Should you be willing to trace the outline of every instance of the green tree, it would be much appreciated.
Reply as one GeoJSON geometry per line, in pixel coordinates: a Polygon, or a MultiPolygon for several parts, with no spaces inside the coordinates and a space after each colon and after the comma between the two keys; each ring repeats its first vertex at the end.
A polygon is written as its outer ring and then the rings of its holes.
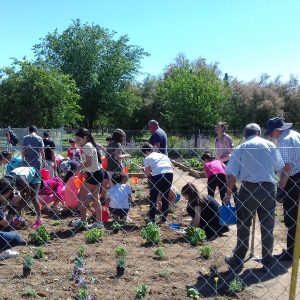
{"type": "MultiPolygon", "coordinates": [[[[126,35],[115,38],[115,33],[96,25],[81,24],[80,20],[75,20],[67,29],[60,33],[56,30],[52,33],[47,34],[41,41],[41,43],[34,46],[34,51],[37,59],[46,63],[50,67],[61,71],[72,76],[76,83],[81,96],[81,100],[80,104],[85,118],[84,122],[87,127],[92,127],[101,120],[107,118],[113,122],[115,118],[116,107],[123,107],[121,102],[126,98],[126,102],[136,99],[128,92],[128,87],[138,72],[140,65],[140,60],[147,54],[142,48],[129,44],[129,40],[126,35]]],[[[130,115],[124,115],[125,120],[130,115]]]]}
{"type": "Polygon", "coordinates": [[[41,65],[33,64],[27,61],[15,61],[12,66],[1,70],[0,85],[0,119],[2,124],[24,127],[33,124],[43,127],[58,127],[70,125],[74,125],[82,119],[78,102],[80,97],[77,91],[76,84],[70,77],[55,70],[49,70],[41,65]]]}

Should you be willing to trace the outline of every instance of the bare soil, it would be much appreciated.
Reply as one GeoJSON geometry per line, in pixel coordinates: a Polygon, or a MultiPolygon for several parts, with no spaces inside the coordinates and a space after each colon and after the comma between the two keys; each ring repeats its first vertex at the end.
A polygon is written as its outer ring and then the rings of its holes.
{"type": "MultiPolygon", "coordinates": [[[[231,225],[231,230],[223,236],[209,242],[213,250],[212,256],[208,260],[204,260],[199,257],[199,246],[193,247],[187,242],[181,233],[171,230],[166,224],[161,227],[163,237],[162,241],[166,254],[166,259],[162,260],[154,259],[155,245],[145,243],[140,234],[140,228],[145,224],[143,216],[148,212],[147,200],[143,198],[137,199],[139,193],[135,193],[135,205],[130,214],[134,224],[126,226],[116,234],[112,234],[111,221],[106,224],[106,235],[101,242],[87,245],[87,255],[85,261],[85,271],[83,276],[86,280],[88,288],[94,299],[135,299],[135,289],[138,285],[145,284],[150,288],[146,299],[187,299],[187,287],[194,287],[198,289],[202,299],[231,299],[227,292],[229,282],[234,278],[234,274],[228,270],[227,266],[224,262],[224,255],[230,255],[236,243],[236,227],[231,225]],[[115,248],[119,245],[123,245],[128,249],[127,263],[125,274],[120,277],[116,277],[116,269],[115,248]],[[209,270],[212,265],[217,265],[219,270],[217,286],[209,270]]],[[[85,243],[83,233],[74,231],[69,225],[73,217],[61,217],[62,221],[58,226],[50,225],[52,219],[45,217],[47,229],[51,232],[54,237],[49,244],[44,246],[47,252],[44,260],[36,260],[31,275],[26,278],[22,278],[22,256],[26,254],[33,254],[36,247],[30,244],[16,249],[22,253],[20,257],[0,262],[0,300],[18,300],[23,299],[22,293],[29,288],[35,289],[38,293],[38,299],[74,299],[78,289],[70,278],[73,269],[75,256],[80,245],[85,243]]],[[[291,273],[291,267],[287,265],[279,272],[273,275],[263,273],[261,264],[251,259],[245,263],[245,268],[240,277],[246,286],[244,290],[236,295],[235,299],[288,299],[289,288],[291,273]]],[[[281,208],[279,207],[276,221],[274,253],[279,253],[285,244],[285,229],[282,220],[281,208]]],[[[200,190],[206,194],[206,179],[194,179],[176,168],[174,184],[179,190],[188,181],[195,182],[200,190]]],[[[183,227],[188,225],[190,220],[185,211],[186,204],[183,199],[169,217],[169,223],[180,223],[183,227]]],[[[256,227],[254,255],[261,255],[259,225],[256,227]]],[[[148,193],[146,179],[140,179],[138,184],[142,189],[142,194],[146,197],[148,193]]],[[[26,239],[31,231],[30,227],[20,230],[21,235],[26,239]]],[[[34,222],[34,217],[26,215],[29,226],[34,222]]],[[[300,299],[299,292],[296,299],[300,299]]]]}

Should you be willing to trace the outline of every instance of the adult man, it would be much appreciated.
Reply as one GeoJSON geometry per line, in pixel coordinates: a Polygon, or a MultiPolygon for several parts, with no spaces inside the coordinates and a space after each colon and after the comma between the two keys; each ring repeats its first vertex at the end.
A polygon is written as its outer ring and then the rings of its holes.
{"type": "Polygon", "coordinates": [[[153,147],[158,149],[162,154],[168,155],[167,146],[167,136],[164,130],[162,130],[159,126],[158,122],[154,120],[152,120],[148,122],[148,129],[152,134],[149,140],[149,142],[153,147]]]}
{"type": "Polygon", "coordinates": [[[262,263],[266,271],[270,269],[273,265],[273,258],[272,254],[274,239],[273,233],[275,222],[275,201],[276,181],[275,172],[280,170],[284,167],[284,163],[276,146],[271,142],[260,137],[261,131],[259,125],[252,123],[246,126],[244,130],[244,136],[247,140],[235,149],[226,168],[227,180],[227,191],[226,195],[223,199],[223,203],[229,203],[232,191],[237,179],[242,183],[236,200],[237,214],[237,244],[233,252],[233,257],[225,257],[225,262],[235,270],[241,270],[243,267],[243,262],[249,247],[250,228],[254,214],[257,212],[261,227],[262,259],[262,263]]]}
{"type": "Polygon", "coordinates": [[[286,123],[279,117],[271,118],[267,123],[267,129],[266,134],[271,136],[273,138],[277,139],[279,145],[279,149],[285,165],[281,173],[277,195],[276,199],[280,202],[283,201],[284,217],[284,222],[287,229],[287,249],[280,254],[275,256],[278,260],[285,261],[292,260],[295,240],[297,217],[297,213],[299,204],[300,186],[300,133],[290,129],[292,127],[292,123],[286,123]]]}
{"type": "Polygon", "coordinates": [[[53,140],[51,138],[51,134],[49,130],[45,130],[44,133],[44,137],[43,141],[45,149],[44,151],[45,153],[45,167],[50,173],[51,177],[54,177],[54,172],[57,168],[56,166],[55,151],[54,153],[55,148],[55,144],[53,140]]]}
{"type": "Polygon", "coordinates": [[[33,167],[38,171],[39,171],[43,168],[45,160],[44,145],[43,141],[41,137],[37,135],[37,127],[35,126],[30,126],[29,129],[29,135],[24,136],[23,141],[23,151],[22,149],[23,165],[26,166],[33,167]]]}

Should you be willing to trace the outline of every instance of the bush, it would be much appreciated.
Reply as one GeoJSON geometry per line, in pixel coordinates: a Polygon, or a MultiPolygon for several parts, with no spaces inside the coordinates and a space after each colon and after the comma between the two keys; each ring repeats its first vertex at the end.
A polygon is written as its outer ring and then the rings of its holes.
{"type": "Polygon", "coordinates": [[[52,239],[51,238],[50,234],[47,231],[44,225],[43,225],[37,229],[34,233],[29,234],[29,238],[31,242],[37,245],[40,245],[45,244],[52,239]]]}
{"type": "Polygon", "coordinates": [[[164,248],[163,247],[159,247],[157,248],[156,248],[154,252],[155,256],[159,259],[163,259],[165,256],[164,248]]]}
{"type": "Polygon", "coordinates": [[[197,228],[190,226],[187,229],[186,234],[186,238],[192,246],[193,245],[197,245],[197,244],[205,241],[206,239],[206,235],[204,230],[200,228],[197,228]]]}
{"type": "Polygon", "coordinates": [[[144,161],[143,157],[134,157],[130,159],[128,167],[129,167],[129,173],[137,173],[141,172],[140,167],[141,166],[143,166],[143,159],[144,161]]]}
{"type": "Polygon", "coordinates": [[[155,243],[159,243],[161,239],[161,231],[159,226],[153,223],[150,223],[143,227],[141,231],[142,238],[148,241],[155,243]]]}
{"type": "Polygon", "coordinates": [[[127,249],[123,246],[118,246],[115,250],[116,257],[126,257],[127,253],[127,249]]]}
{"type": "Polygon", "coordinates": [[[35,251],[34,258],[39,259],[45,258],[44,257],[46,252],[44,248],[42,247],[38,247],[35,251]]]}
{"type": "Polygon", "coordinates": [[[231,294],[235,295],[236,293],[241,292],[244,288],[244,287],[243,283],[241,279],[237,277],[235,277],[229,284],[228,292],[231,294]]]}
{"type": "Polygon", "coordinates": [[[104,229],[94,228],[91,229],[84,233],[84,236],[87,243],[95,243],[101,240],[103,240],[102,239],[104,235],[104,229]]]}
{"type": "Polygon", "coordinates": [[[211,256],[212,250],[211,246],[207,245],[204,246],[199,249],[199,253],[202,258],[207,259],[211,256]]]}
{"type": "Polygon", "coordinates": [[[144,299],[146,296],[148,292],[148,286],[144,284],[142,285],[140,285],[136,288],[135,293],[136,291],[135,298],[135,299],[140,300],[144,299]]]}

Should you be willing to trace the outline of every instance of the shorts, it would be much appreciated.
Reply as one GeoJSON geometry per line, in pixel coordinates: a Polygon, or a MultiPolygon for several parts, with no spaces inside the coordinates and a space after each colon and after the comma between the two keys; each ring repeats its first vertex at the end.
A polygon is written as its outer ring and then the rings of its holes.
{"type": "Polygon", "coordinates": [[[85,182],[90,184],[93,185],[98,185],[102,183],[104,176],[103,170],[101,169],[97,171],[92,173],[88,172],[86,172],[86,177],[87,175],[85,182]]]}

